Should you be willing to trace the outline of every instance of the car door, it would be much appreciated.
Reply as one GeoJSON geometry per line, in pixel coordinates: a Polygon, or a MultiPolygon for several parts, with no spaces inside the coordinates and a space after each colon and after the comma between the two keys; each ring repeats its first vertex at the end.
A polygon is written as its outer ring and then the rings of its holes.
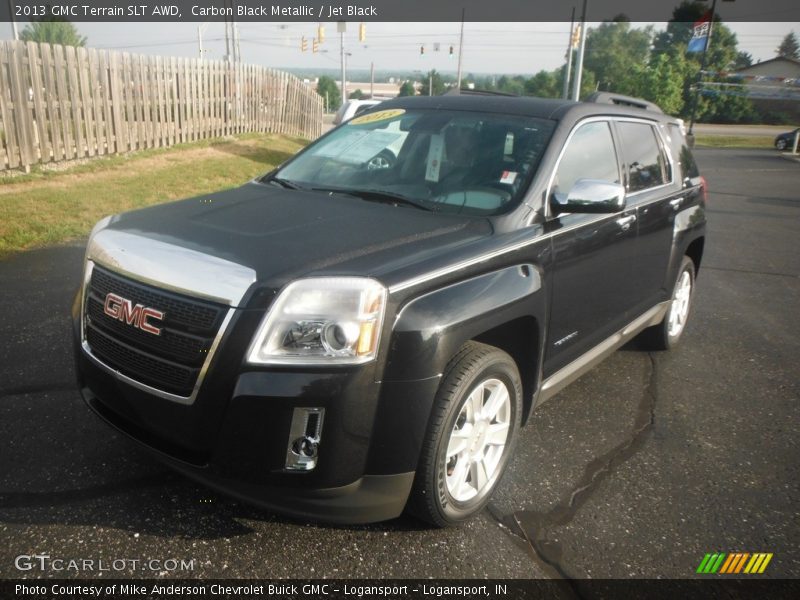
{"type": "MultiPolygon", "coordinates": [[[[631,309],[631,278],[633,274],[632,259],[635,249],[637,231],[635,207],[612,214],[551,214],[544,225],[552,236],[553,266],[550,305],[550,315],[543,369],[546,378],[624,326],[631,309]]],[[[567,194],[577,179],[595,179],[617,183],[622,181],[617,149],[614,141],[610,122],[606,119],[591,119],[580,124],[571,132],[555,168],[548,194],[567,194]]]]}
{"type": "MultiPolygon", "coordinates": [[[[665,300],[669,291],[665,289],[671,250],[675,215],[686,199],[682,188],[673,182],[673,167],[655,123],[643,120],[620,119],[615,121],[615,127],[621,149],[624,184],[626,188],[626,207],[636,210],[638,229],[637,251],[630,256],[633,267],[631,294],[635,298],[634,313],[643,313],[660,301],[665,300]]],[[[633,314],[632,319],[639,315],[633,314]]]]}

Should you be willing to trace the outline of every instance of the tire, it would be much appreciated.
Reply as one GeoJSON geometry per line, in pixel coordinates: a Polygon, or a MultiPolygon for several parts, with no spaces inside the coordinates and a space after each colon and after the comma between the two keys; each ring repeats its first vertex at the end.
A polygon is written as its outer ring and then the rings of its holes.
{"type": "Polygon", "coordinates": [[[683,333],[691,311],[692,299],[694,294],[695,274],[694,262],[687,256],[683,256],[674,285],[669,308],[662,322],[645,330],[641,335],[641,340],[647,350],[670,350],[677,345],[683,333]]]}
{"type": "Polygon", "coordinates": [[[781,138],[781,139],[776,140],[775,145],[776,149],[780,151],[786,150],[787,146],[787,142],[786,140],[781,138]]]}
{"type": "Polygon", "coordinates": [[[414,516],[440,527],[454,525],[471,517],[485,507],[504,472],[514,448],[521,419],[522,407],[522,388],[516,363],[508,354],[494,347],[470,341],[463,346],[446,367],[441,384],[437,392],[413,487],[407,508],[414,516]]]}

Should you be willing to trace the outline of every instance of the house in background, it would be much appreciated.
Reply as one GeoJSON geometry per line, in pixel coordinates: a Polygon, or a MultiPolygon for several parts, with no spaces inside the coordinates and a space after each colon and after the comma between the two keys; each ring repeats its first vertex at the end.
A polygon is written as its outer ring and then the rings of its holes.
{"type": "Polygon", "coordinates": [[[738,70],[730,74],[730,80],[741,84],[754,106],[766,121],[776,121],[800,123],[800,61],[783,57],[777,57],[738,70]]]}

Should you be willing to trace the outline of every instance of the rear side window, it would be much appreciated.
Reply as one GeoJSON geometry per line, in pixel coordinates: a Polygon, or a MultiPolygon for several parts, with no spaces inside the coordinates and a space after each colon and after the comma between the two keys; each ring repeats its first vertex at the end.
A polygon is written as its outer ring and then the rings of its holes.
{"type": "Polygon", "coordinates": [[[686,143],[685,139],[678,125],[670,123],[667,127],[667,132],[668,138],[672,152],[673,160],[677,162],[682,178],[695,178],[700,176],[697,165],[690,149],[686,143]]]}
{"type": "Polygon", "coordinates": [[[668,179],[668,164],[665,154],[658,141],[653,127],[649,124],[636,122],[620,121],[617,126],[623,149],[628,192],[632,193],[665,184],[668,179]]]}
{"type": "Polygon", "coordinates": [[[580,179],[594,179],[616,183],[620,182],[618,163],[609,124],[605,122],[593,122],[582,125],[572,136],[557,168],[553,189],[556,194],[565,198],[576,181],[580,179]]]}

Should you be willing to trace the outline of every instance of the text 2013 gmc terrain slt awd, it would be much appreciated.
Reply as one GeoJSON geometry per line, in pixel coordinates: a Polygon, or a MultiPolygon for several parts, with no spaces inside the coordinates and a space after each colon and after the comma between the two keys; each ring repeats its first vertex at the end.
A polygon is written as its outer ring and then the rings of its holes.
{"type": "Polygon", "coordinates": [[[521,425],[536,415],[534,409],[631,338],[642,333],[653,348],[673,347],[684,331],[703,250],[705,230],[704,188],[678,120],[607,95],[587,103],[466,94],[398,99],[384,103],[331,131],[269,174],[238,189],[116,215],[98,223],[88,241],[83,284],[73,310],[80,391],[89,406],[107,422],[152,449],[175,468],[225,493],[295,516],[337,522],[364,522],[395,518],[405,509],[439,526],[458,522],[483,509],[506,467],[521,425]]]}

